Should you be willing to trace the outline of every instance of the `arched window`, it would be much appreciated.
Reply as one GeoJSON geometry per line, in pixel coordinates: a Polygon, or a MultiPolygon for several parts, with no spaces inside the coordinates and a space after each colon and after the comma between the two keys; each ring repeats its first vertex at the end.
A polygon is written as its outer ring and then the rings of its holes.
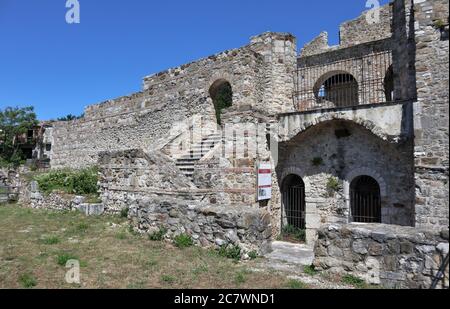
{"type": "Polygon", "coordinates": [[[353,222],[368,223],[381,223],[381,198],[380,187],[377,181],[373,178],[369,176],[360,176],[353,180],[350,186],[351,202],[351,211],[353,222]]]}
{"type": "Polygon", "coordinates": [[[291,233],[297,233],[301,230],[305,230],[306,221],[305,210],[306,212],[305,193],[305,185],[301,177],[294,175],[288,175],[283,182],[282,187],[283,210],[282,213],[282,225],[283,231],[291,233]]]}
{"type": "Polygon", "coordinates": [[[209,90],[209,93],[212,100],[213,101],[216,114],[217,123],[221,125],[221,116],[223,109],[225,109],[232,106],[233,100],[232,86],[229,82],[223,79],[219,79],[212,84],[209,90]]]}
{"type": "Polygon", "coordinates": [[[394,93],[394,75],[392,65],[387,69],[386,75],[384,79],[384,90],[385,94],[386,102],[391,102],[393,101],[394,93]]]}
{"type": "Polygon", "coordinates": [[[355,78],[351,74],[344,72],[335,72],[333,73],[327,73],[319,79],[315,87],[314,91],[317,103],[320,104],[332,103],[336,107],[341,107],[354,106],[359,104],[359,98],[358,94],[359,90],[358,84],[355,78]]]}

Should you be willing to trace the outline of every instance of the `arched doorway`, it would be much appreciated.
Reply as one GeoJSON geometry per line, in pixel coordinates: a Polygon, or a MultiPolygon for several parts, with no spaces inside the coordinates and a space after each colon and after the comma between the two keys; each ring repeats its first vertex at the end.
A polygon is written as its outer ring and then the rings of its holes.
{"type": "Polygon", "coordinates": [[[345,107],[359,105],[359,88],[358,83],[354,76],[341,70],[340,72],[330,72],[321,77],[316,84],[314,90],[317,103],[320,104],[330,102],[336,107],[345,107]]]}
{"type": "Polygon", "coordinates": [[[284,180],[282,186],[282,198],[283,202],[282,217],[282,231],[285,237],[293,237],[293,240],[301,241],[305,240],[306,217],[305,212],[306,212],[305,193],[305,185],[301,177],[294,175],[289,175],[284,180]]]}
{"type": "Polygon", "coordinates": [[[230,83],[224,79],[219,79],[212,84],[209,90],[209,93],[212,100],[213,101],[216,114],[217,123],[220,125],[221,123],[221,116],[223,109],[225,109],[232,106],[233,100],[233,96],[232,87],[230,83]]]}
{"type": "Polygon", "coordinates": [[[377,181],[373,178],[369,176],[359,176],[353,180],[350,186],[351,211],[352,221],[362,223],[381,223],[382,220],[381,215],[381,196],[380,187],[377,181]]]}

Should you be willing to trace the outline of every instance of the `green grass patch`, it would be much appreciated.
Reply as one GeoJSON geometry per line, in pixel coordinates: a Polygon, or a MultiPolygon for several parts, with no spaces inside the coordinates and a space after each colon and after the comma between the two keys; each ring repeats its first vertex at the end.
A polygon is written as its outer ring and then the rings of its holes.
{"type": "Polygon", "coordinates": [[[319,272],[317,271],[313,265],[309,265],[311,266],[305,266],[303,270],[305,274],[312,276],[314,276],[318,274],[319,272]]]}
{"type": "Polygon", "coordinates": [[[55,245],[60,243],[61,242],[59,238],[56,236],[47,236],[49,237],[45,237],[42,239],[42,243],[46,245],[55,245]]]}
{"type": "Polygon", "coordinates": [[[239,285],[242,284],[246,283],[247,281],[246,272],[242,271],[238,272],[235,276],[235,278],[234,282],[239,285]]]}
{"type": "Polygon", "coordinates": [[[154,241],[162,241],[167,233],[167,229],[162,227],[162,228],[158,229],[160,230],[149,235],[149,240],[154,241]]]}
{"type": "Polygon", "coordinates": [[[306,289],[307,287],[307,285],[306,284],[302,282],[297,280],[292,279],[288,281],[286,285],[289,289],[306,289]]]}
{"type": "Polygon", "coordinates": [[[225,257],[231,259],[238,261],[241,259],[241,250],[239,246],[229,245],[225,246],[222,246],[218,251],[219,256],[225,257]]]}
{"type": "Polygon", "coordinates": [[[362,279],[358,277],[349,274],[342,277],[342,283],[354,286],[355,288],[362,289],[367,288],[367,283],[362,279]]]}
{"type": "Polygon", "coordinates": [[[26,274],[22,274],[19,278],[19,282],[23,288],[27,288],[27,289],[35,287],[37,285],[37,281],[35,277],[31,274],[27,273],[26,274]]]}
{"type": "Polygon", "coordinates": [[[67,262],[70,260],[78,260],[80,259],[76,256],[69,253],[60,253],[59,255],[58,253],[56,260],[58,265],[62,266],[66,266],[67,262]]]}
{"type": "Polygon", "coordinates": [[[181,248],[187,248],[193,246],[194,243],[191,236],[186,234],[180,234],[174,238],[174,243],[176,247],[181,248]]]}
{"type": "Polygon", "coordinates": [[[174,276],[168,275],[162,275],[161,277],[161,281],[165,283],[172,284],[176,281],[176,278],[174,276]]]}

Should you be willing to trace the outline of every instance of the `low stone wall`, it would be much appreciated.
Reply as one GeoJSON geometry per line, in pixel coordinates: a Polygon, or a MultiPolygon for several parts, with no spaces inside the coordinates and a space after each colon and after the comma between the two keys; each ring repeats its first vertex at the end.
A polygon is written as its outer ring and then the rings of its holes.
{"type": "Polygon", "coordinates": [[[137,205],[130,208],[129,215],[132,225],[138,232],[152,234],[164,229],[168,230],[165,237],[171,239],[183,233],[191,236],[195,244],[202,247],[218,248],[229,245],[240,246],[244,259],[248,257],[248,253],[254,251],[262,255],[270,250],[270,239],[272,235],[271,219],[269,213],[258,208],[246,207],[231,207],[204,205],[196,203],[190,205],[187,201],[171,199],[147,199],[138,200],[137,205]]]}
{"type": "MultiPolygon", "coordinates": [[[[382,286],[388,288],[412,288],[429,289],[434,278],[437,274],[449,250],[449,231],[436,232],[407,227],[376,224],[350,224],[348,225],[329,225],[319,230],[318,234],[319,238],[316,244],[315,251],[316,256],[314,264],[318,270],[341,274],[350,274],[362,278],[368,283],[382,286]]],[[[449,270],[448,265],[445,271],[445,278],[439,282],[438,288],[449,288],[449,270]]]]}

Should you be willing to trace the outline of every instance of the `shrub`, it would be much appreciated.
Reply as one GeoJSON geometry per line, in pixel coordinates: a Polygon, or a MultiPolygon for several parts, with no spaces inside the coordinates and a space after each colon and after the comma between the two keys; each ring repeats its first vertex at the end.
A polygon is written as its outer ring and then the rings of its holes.
{"type": "Polygon", "coordinates": [[[174,242],[177,247],[180,248],[185,248],[193,246],[193,244],[194,244],[192,239],[191,236],[190,236],[186,234],[180,234],[174,238],[174,242]]]}
{"type": "Polygon", "coordinates": [[[96,168],[85,169],[76,171],[68,169],[58,170],[36,176],[35,179],[38,183],[40,189],[43,193],[48,194],[56,190],[60,190],[72,194],[77,194],[81,195],[94,194],[98,194],[98,173],[96,168]]]}
{"type": "Polygon", "coordinates": [[[24,288],[31,288],[36,286],[37,285],[37,281],[34,277],[33,275],[26,273],[28,274],[23,274],[19,277],[19,281],[24,288]]]}
{"type": "Polygon", "coordinates": [[[354,286],[356,288],[364,289],[367,285],[366,282],[362,279],[355,276],[348,274],[350,275],[345,275],[342,279],[342,283],[354,286]]]}
{"type": "Polygon", "coordinates": [[[248,253],[249,258],[253,260],[257,258],[258,257],[258,253],[256,251],[252,251],[248,253]]]}
{"type": "Polygon", "coordinates": [[[158,230],[160,231],[154,232],[155,233],[149,235],[149,239],[152,241],[162,241],[167,233],[167,229],[166,229],[163,227],[158,230]]]}
{"type": "Polygon", "coordinates": [[[317,167],[318,166],[322,165],[323,163],[323,159],[320,157],[315,157],[312,161],[312,165],[317,167]]]}
{"type": "Polygon", "coordinates": [[[304,273],[311,276],[314,276],[319,273],[318,272],[317,269],[316,271],[314,265],[309,265],[311,266],[305,266],[303,270],[304,270],[304,273]]]}
{"type": "Polygon", "coordinates": [[[334,193],[339,191],[341,188],[340,184],[338,179],[334,177],[330,177],[328,180],[327,185],[327,190],[329,194],[329,195],[333,195],[334,193]]]}
{"type": "Polygon", "coordinates": [[[282,234],[285,236],[291,237],[299,241],[303,241],[302,242],[306,241],[306,230],[298,228],[292,225],[285,225],[282,230],[282,234]]]}
{"type": "Polygon", "coordinates": [[[130,208],[125,208],[121,210],[120,213],[120,217],[122,218],[126,218],[128,217],[129,209],[130,208]]]}
{"type": "Polygon", "coordinates": [[[220,256],[224,257],[238,261],[241,259],[241,250],[239,246],[229,245],[220,247],[218,252],[220,256]]]}

